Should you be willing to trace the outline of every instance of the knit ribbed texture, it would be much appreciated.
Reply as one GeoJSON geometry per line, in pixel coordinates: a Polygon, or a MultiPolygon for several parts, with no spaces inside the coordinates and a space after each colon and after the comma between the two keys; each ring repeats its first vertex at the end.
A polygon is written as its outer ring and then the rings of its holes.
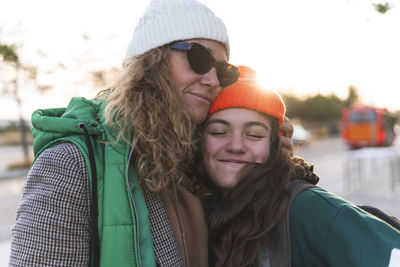
{"type": "Polygon", "coordinates": [[[208,7],[194,0],[151,0],[147,9],[137,24],[134,31],[133,36],[126,53],[126,58],[142,54],[154,48],[174,41],[181,40],[200,38],[210,39],[218,41],[224,44],[229,56],[229,41],[227,31],[225,26],[221,19],[216,16],[208,7]]]}
{"type": "Polygon", "coordinates": [[[279,126],[283,123],[286,109],[282,98],[274,92],[263,88],[257,83],[255,71],[248,67],[244,66],[239,66],[240,72],[239,78],[237,82],[223,89],[213,104],[210,109],[210,115],[220,110],[230,108],[246,108],[264,113],[272,116],[278,119],[279,126]]]}

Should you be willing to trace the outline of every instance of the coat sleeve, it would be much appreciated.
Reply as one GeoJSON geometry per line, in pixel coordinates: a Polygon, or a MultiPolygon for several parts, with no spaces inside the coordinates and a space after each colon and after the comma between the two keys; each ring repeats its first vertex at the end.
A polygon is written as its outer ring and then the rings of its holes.
{"type": "Polygon", "coordinates": [[[344,206],[335,218],[331,225],[327,242],[327,255],[332,266],[389,266],[390,263],[393,266],[400,266],[400,265],[394,265],[396,260],[393,256],[400,248],[400,232],[379,219],[353,206],[344,206]]]}
{"type": "Polygon", "coordinates": [[[88,266],[89,262],[90,245],[89,180],[84,157],[74,144],[64,143],[45,150],[36,160],[28,174],[24,188],[21,201],[17,210],[16,222],[13,227],[10,259],[9,266],[88,266]]]}
{"type": "Polygon", "coordinates": [[[357,207],[351,203],[318,187],[301,192],[295,199],[291,207],[290,227],[291,245],[293,266],[323,266],[340,267],[344,266],[361,267],[400,266],[396,265],[396,257],[399,257],[400,239],[400,232],[381,220],[357,207]]]}

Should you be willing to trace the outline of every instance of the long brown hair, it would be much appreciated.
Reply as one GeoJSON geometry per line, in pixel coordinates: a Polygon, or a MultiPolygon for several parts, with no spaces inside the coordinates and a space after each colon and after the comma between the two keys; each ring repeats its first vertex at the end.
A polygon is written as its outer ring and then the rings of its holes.
{"type": "MultiPolygon", "coordinates": [[[[216,209],[212,211],[209,226],[210,233],[209,242],[215,266],[220,267],[230,267],[234,266],[247,267],[259,266],[260,256],[263,249],[268,248],[268,258],[275,252],[279,244],[280,237],[279,228],[280,224],[286,215],[290,198],[289,185],[291,180],[300,179],[316,185],[320,179],[313,171],[313,165],[305,162],[303,158],[289,156],[288,151],[283,149],[280,144],[278,124],[275,118],[271,117],[272,126],[269,157],[265,163],[250,165],[242,169],[239,174],[237,186],[223,193],[207,177],[203,165],[199,170],[206,179],[202,179],[204,184],[219,200],[216,209]]],[[[203,201],[215,202],[208,196],[203,201]]]]}
{"type": "Polygon", "coordinates": [[[127,143],[131,144],[130,135],[134,137],[134,160],[140,179],[145,182],[147,188],[153,191],[158,191],[172,183],[182,181],[192,161],[194,148],[195,123],[191,121],[188,113],[183,110],[171,81],[170,76],[168,59],[170,50],[168,46],[163,46],[151,50],[141,55],[129,58],[125,63],[122,71],[106,98],[106,106],[105,110],[106,118],[109,124],[120,129],[118,139],[122,139],[127,143]]]}
{"type": "Polygon", "coordinates": [[[289,181],[292,171],[288,155],[281,150],[278,134],[278,125],[276,119],[271,118],[272,124],[270,152],[268,160],[264,163],[245,167],[239,174],[237,185],[233,188],[228,190],[212,215],[210,225],[210,246],[215,256],[216,262],[216,266],[259,266],[259,256],[262,249],[267,247],[270,253],[269,257],[277,247],[279,242],[279,223],[286,214],[289,198],[289,181]]]}

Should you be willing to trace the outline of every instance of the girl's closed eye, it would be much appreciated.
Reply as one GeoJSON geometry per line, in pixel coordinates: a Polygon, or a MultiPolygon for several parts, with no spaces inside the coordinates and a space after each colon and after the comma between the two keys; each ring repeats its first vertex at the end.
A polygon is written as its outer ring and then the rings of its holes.
{"type": "Polygon", "coordinates": [[[267,137],[269,131],[268,128],[267,128],[263,126],[258,126],[252,126],[248,128],[247,129],[245,132],[245,136],[250,137],[248,138],[257,139],[255,140],[261,139],[259,140],[266,138],[266,135],[267,137]]]}
{"type": "Polygon", "coordinates": [[[221,136],[227,134],[228,130],[224,128],[226,127],[222,127],[213,125],[212,127],[208,127],[206,130],[206,133],[212,136],[221,136]]]}
{"type": "Polygon", "coordinates": [[[253,132],[249,132],[245,134],[247,135],[246,136],[250,137],[251,138],[257,139],[261,139],[265,138],[266,135],[264,134],[253,132]]]}
{"type": "Polygon", "coordinates": [[[212,136],[222,136],[228,133],[228,130],[226,125],[225,124],[217,123],[212,123],[207,126],[205,130],[206,133],[212,136]]]}

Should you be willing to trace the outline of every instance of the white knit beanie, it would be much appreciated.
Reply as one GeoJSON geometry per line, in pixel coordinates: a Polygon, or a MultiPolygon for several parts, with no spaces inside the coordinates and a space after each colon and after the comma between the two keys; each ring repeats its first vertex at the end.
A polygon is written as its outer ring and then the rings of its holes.
{"type": "Polygon", "coordinates": [[[126,53],[126,58],[142,54],[156,47],[175,41],[180,40],[200,38],[210,39],[218,41],[224,44],[226,48],[229,57],[229,41],[227,31],[223,21],[214,14],[209,8],[195,0],[151,0],[147,9],[137,24],[134,31],[133,36],[126,53]]]}

